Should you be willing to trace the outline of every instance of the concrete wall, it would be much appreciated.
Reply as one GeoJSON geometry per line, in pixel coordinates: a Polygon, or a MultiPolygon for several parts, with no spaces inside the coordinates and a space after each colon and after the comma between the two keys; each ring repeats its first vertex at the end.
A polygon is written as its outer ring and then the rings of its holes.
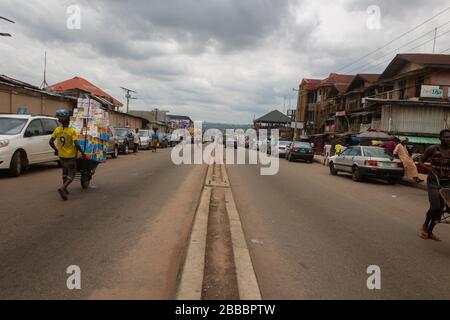
{"type": "Polygon", "coordinates": [[[5,90],[0,90],[0,113],[16,113],[20,110],[23,114],[25,108],[28,114],[43,114],[51,116],[54,116],[57,109],[63,109],[72,110],[73,106],[73,102],[38,94],[31,93],[33,94],[22,93],[5,90]]]}
{"type": "Polygon", "coordinates": [[[110,124],[114,127],[124,127],[128,126],[134,129],[139,128],[137,129],[141,129],[145,128],[144,121],[144,120],[121,113],[113,111],[109,111],[110,119],[110,124]]]}

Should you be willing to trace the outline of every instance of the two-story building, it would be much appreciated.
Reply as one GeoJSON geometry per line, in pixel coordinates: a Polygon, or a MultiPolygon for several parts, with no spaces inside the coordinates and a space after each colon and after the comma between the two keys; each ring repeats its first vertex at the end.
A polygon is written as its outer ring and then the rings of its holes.
{"type": "Polygon", "coordinates": [[[440,130],[448,128],[450,124],[450,102],[449,98],[450,78],[450,55],[436,54],[399,54],[393,60],[378,79],[378,85],[392,85],[392,90],[378,93],[363,99],[363,109],[371,114],[371,128],[385,131],[398,136],[407,136],[412,143],[421,144],[433,143],[437,141],[432,137],[437,137],[440,130]]]}
{"type": "Polygon", "coordinates": [[[342,110],[344,107],[344,94],[355,76],[353,75],[347,75],[332,73],[327,78],[321,81],[317,88],[316,100],[312,107],[314,111],[314,134],[329,133],[336,133],[336,114],[338,110],[342,110]]]}
{"type": "Polygon", "coordinates": [[[347,89],[342,98],[343,103],[336,113],[337,120],[336,131],[342,133],[352,133],[357,134],[371,128],[374,115],[366,109],[365,98],[373,96],[388,91],[392,90],[392,86],[378,83],[378,80],[381,74],[357,74],[347,88],[347,89]]]}

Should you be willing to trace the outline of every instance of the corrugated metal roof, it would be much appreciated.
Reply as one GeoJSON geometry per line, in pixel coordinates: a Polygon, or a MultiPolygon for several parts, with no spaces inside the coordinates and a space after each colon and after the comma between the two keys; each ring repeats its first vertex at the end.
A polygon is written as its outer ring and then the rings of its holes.
{"type": "Polygon", "coordinates": [[[258,122],[262,123],[266,122],[279,123],[290,123],[291,121],[291,119],[289,117],[278,110],[275,110],[255,120],[254,122],[258,122]]]}
{"type": "Polygon", "coordinates": [[[123,106],[123,104],[119,101],[101,89],[94,85],[88,81],[80,77],[74,77],[74,78],[55,84],[49,87],[49,91],[61,91],[73,89],[80,89],[88,92],[95,95],[111,100],[112,103],[117,106],[123,106]]]}

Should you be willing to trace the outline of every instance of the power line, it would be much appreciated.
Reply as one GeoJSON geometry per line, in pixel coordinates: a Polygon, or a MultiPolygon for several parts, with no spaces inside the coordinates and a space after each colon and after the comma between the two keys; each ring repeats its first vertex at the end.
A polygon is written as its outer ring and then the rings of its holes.
{"type": "MultiPolygon", "coordinates": [[[[378,59],[380,59],[387,56],[396,51],[407,46],[412,43],[413,43],[431,33],[435,32],[435,29],[432,30],[420,36],[395,49],[377,58],[378,59]]],[[[371,64],[373,62],[369,62],[352,69],[349,71],[348,72],[350,73],[356,70],[360,70],[359,69],[371,64]]],[[[443,24],[436,28],[438,29],[450,23],[450,20],[443,24]]]]}
{"type": "MultiPolygon", "coordinates": [[[[379,63],[375,65],[370,66],[367,68],[360,70],[360,72],[374,68],[392,60],[392,57],[379,63]]],[[[409,49],[405,52],[410,52],[422,46],[435,40],[435,36],[431,39],[426,41],[415,47],[409,49]]],[[[436,35],[436,39],[441,37],[449,33],[450,33],[450,30],[447,31],[437,36],[436,35]]],[[[450,49],[450,48],[448,49],[449,51],[450,49]]]]}
{"type": "Polygon", "coordinates": [[[449,10],[450,10],[450,6],[449,6],[432,17],[423,22],[412,29],[404,33],[390,41],[384,45],[363,56],[355,61],[337,70],[336,72],[338,72],[347,68],[364,59],[377,52],[391,44],[408,34],[416,30],[430,21],[441,15],[449,10]]]}

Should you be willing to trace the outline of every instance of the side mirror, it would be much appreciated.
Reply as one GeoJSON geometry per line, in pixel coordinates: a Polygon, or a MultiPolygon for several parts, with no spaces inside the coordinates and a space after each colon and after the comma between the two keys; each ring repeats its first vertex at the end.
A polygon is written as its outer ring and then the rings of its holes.
{"type": "Polygon", "coordinates": [[[27,130],[26,132],[25,130],[24,137],[29,138],[27,137],[32,137],[33,136],[32,132],[27,130]]]}

